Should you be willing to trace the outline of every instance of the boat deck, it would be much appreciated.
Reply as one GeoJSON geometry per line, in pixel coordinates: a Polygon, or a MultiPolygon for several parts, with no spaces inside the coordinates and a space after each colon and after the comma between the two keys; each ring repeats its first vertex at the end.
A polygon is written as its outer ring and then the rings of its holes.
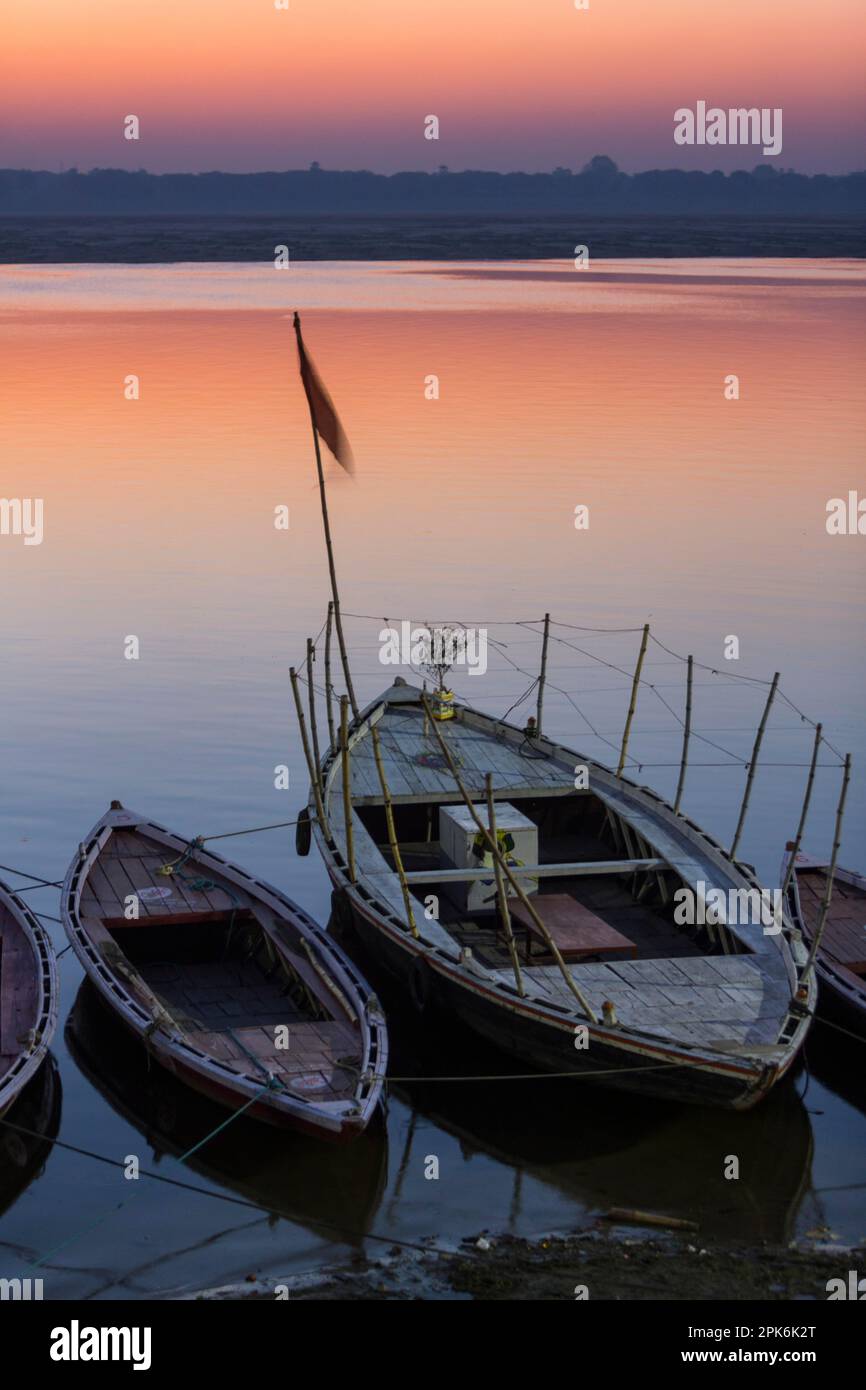
{"type": "MultiPolygon", "coordinates": [[[[613,1002],[620,1023],[667,1039],[676,1038],[696,1044],[775,1044],[789,994],[783,986],[771,984],[747,955],[708,954],[651,909],[635,903],[621,883],[606,879],[557,880],[557,891],[567,891],[635,943],[636,960],[603,960],[568,965],[572,978],[600,1018],[604,1001],[613,1002]]],[[[448,921],[444,913],[442,923],[462,947],[469,946],[476,961],[490,969],[496,979],[513,986],[514,973],[505,941],[496,919],[489,915],[473,920],[448,921]]],[[[555,962],[528,966],[518,937],[518,956],[527,992],[571,1009],[576,1001],[555,962]]]]}
{"type": "MultiPolygon", "coordinates": [[[[192,913],[225,912],[237,901],[237,895],[219,887],[204,890],[191,888],[190,883],[201,879],[201,870],[194,864],[169,877],[159,873],[160,869],[178,859],[179,855],[137,830],[114,830],[90,871],[81,896],[81,910],[88,915],[106,920],[123,920],[125,899],[132,894],[138,895],[141,919],[167,919],[192,913]]],[[[217,882],[219,875],[208,867],[207,881],[217,882]]]]}
{"type": "MultiPolygon", "coordinates": [[[[498,796],[511,791],[524,797],[534,794],[570,793],[574,790],[573,777],[564,766],[534,750],[528,740],[520,747],[475,726],[470,715],[461,712],[461,717],[443,722],[439,726],[468,789],[483,795],[486,775],[490,773],[498,796]]],[[[377,724],[382,758],[392,800],[399,804],[447,802],[460,798],[456,785],[444,761],[434,732],[429,729],[425,737],[423,712],[417,707],[388,706],[377,724]]],[[[351,770],[353,802],[356,806],[382,804],[382,793],[371,741],[365,738],[352,748],[351,770]]]]}
{"type": "MultiPolygon", "coordinates": [[[[777,1041],[788,997],[769,983],[756,966],[743,956],[697,956],[672,959],[602,962],[569,966],[571,976],[600,1018],[604,1001],[613,1003],[619,1023],[659,1037],[717,1049],[773,1047],[777,1041]]],[[[571,1009],[575,999],[556,964],[524,968],[526,992],[571,1009]]],[[[513,985],[514,977],[511,967],[492,972],[499,981],[513,985]]]]}
{"type": "MultiPolygon", "coordinates": [[[[838,966],[858,977],[861,985],[866,981],[866,893],[861,888],[844,882],[835,878],[820,950],[838,966]]],[[[826,887],[827,874],[823,868],[809,869],[798,868],[797,875],[800,904],[806,930],[810,939],[818,923],[821,905],[826,887]]]]}
{"type": "Polygon", "coordinates": [[[317,1099],[343,1099],[355,1089],[358,1060],[357,1036],[349,1025],[335,1020],[312,1021],[283,991],[277,980],[270,980],[254,961],[228,960],[195,963],[161,962],[139,966],[139,974],[191,1043],[241,1073],[255,1074],[256,1066],[250,1055],[257,1057],[263,1078],[268,1071],[281,1078],[290,1089],[297,1086],[297,1077],[302,1073],[304,1093],[315,1091],[317,1099]],[[289,1048],[277,1048],[275,1028],[283,1023],[289,1027],[289,1048]]]}

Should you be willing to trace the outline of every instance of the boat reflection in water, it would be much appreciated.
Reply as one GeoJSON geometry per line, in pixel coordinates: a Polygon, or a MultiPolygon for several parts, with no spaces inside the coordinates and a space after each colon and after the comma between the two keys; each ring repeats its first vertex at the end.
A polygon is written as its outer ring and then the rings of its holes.
{"type": "MultiPolygon", "coordinates": [[[[357,1245],[369,1231],[381,1200],[387,1176],[387,1140],[384,1125],[376,1119],[350,1146],[337,1146],[305,1136],[272,1130],[241,1116],[184,1163],[183,1168],[202,1176],[268,1212],[344,1244],[357,1245]]],[[[224,1109],[180,1083],[160,1066],[148,1065],[147,1056],[107,1010],[86,980],[80,988],[66,1027],[66,1041],[75,1063],[115,1112],[144,1135],[157,1167],[165,1155],[182,1155],[227,1118],[224,1109]]],[[[185,1178],[173,1164],[170,1174],[181,1182],[185,1178]]]]}
{"type": "MultiPolygon", "coordinates": [[[[634,1208],[698,1222],[702,1236],[782,1242],[791,1237],[798,1212],[810,1198],[813,1139],[809,1116],[792,1078],[775,1088],[759,1108],[741,1113],[668,1103],[617,1093],[583,1079],[538,1077],[525,1081],[479,1083],[393,1082],[390,1089],[415,1112],[457,1138],[466,1159],[483,1154],[514,1170],[512,1208],[497,1219],[499,1229],[531,1221],[536,1198],[522,1195],[525,1178],[550,1185],[584,1213],[601,1213],[612,1207],[634,1208]],[[732,1157],[738,1160],[739,1178],[725,1178],[732,1157]]],[[[364,954],[360,959],[386,1008],[392,1045],[390,1070],[394,1076],[504,1074],[528,1071],[463,1029],[456,1019],[426,1018],[421,1028],[364,954]]],[[[408,1168],[413,1125],[398,1164],[401,1171],[408,1168]]],[[[483,1224],[493,1225],[488,1211],[483,1224]]]]}
{"type": "Polygon", "coordinates": [[[41,1176],[59,1130],[62,1104],[62,1091],[59,1070],[53,1055],[48,1054],[38,1073],[22,1092],[0,1122],[0,1216],[8,1210],[32,1181],[41,1176]]]}

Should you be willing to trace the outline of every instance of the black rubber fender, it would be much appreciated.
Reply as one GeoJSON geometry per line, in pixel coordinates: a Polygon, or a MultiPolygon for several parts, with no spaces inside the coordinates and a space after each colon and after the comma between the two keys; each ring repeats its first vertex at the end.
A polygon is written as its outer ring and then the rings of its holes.
{"type": "Polygon", "coordinates": [[[296,827],[295,845],[298,856],[305,857],[310,853],[312,839],[312,824],[308,808],[304,807],[299,814],[296,827]]]}

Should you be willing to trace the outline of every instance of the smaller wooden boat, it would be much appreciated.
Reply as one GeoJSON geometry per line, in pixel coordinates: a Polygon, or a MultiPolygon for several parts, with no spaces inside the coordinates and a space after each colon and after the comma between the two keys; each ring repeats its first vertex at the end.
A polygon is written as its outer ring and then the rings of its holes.
{"type": "Polygon", "coordinates": [[[278,891],[213,853],[115,802],[83,842],[67,873],[62,894],[63,921],[72,946],[99,994],[160,1063],[191,1087],[235,1110],[252,1101],[245,1113],[269,1123],[344,1142],[363,1131],[378,1106],[387,1059],[387,1032],[378,1001],[349,958],[301,908],[278,891]]]}
{"type": "Polygon", "coordinates": [[[55,1030],[57,1018],[57,979],[55,955],[48,935],[26,902],[4,883],[0,882],[0,1117],[7,1111],[44,1062],[55,1030]]]}
{"type": "MultiPolygon", "coordinates": [[[[827,917],[815,960],[820,990],[826,1009],[843,1025],[866,1038],[866,876],[836,867],[827,917]]],[[[789,914],[801,932],[807,947],[811,949],[827,885],[829,864],[798,852],[787,893],[789,914]]],[[[788,866],[793,845],[789,842],[783,865],[783,879],[788,866]]]]}

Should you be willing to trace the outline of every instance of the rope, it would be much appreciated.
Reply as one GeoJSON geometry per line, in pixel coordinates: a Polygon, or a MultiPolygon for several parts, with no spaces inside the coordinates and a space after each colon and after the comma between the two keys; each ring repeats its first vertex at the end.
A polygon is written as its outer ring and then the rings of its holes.
{"type": "MultiPolygon", "coordinates": [[[[271,1206],[264,1207],[255,1202],[181,1181],[151,1170],[139,1169],[140,1176],[219,1201],[258,1212],[334,1232],[355,1240],[366,1240],[431,1254],[429,1246],[388,1235],[379,1235],[318,1218],[313,1218],[302,1212],[271,1206]]],[[[1,1119],[0,1124],[18,1132],[46,1142],[57,1147],[115,1168],[125,1168],[123,1161],[56,1139],[50,1139],[40,1133],[1,1119]]],[[[457,1259],[462,1252],[439,1250],[434,1253],[457,1259]]]]}
{"type": "MultiPolygon", "coordinates": [[[[76,1232],[65,1240],[52,1248],[30,1264],[30,1268],[38,1268],[79,1239],[104,1223],[111,1215],[129,1205],[141,1189],[137,1189],[131,1195],[76,1232]]],[[[188,1150],[173,1161],[184,1163],[244,1113],[272,1088],[270,1083],[261,1088],[258,1092],[188,1150]]],[[[9,1122],[4,1120],[0,1122],[6,1126],[9,1122]]],[[[117,1166],[126,1167],[122,1162],[117,1166]]],[[[52,1139],[55,1144],[60,1142],[52,1139]]]]}
{"type": "MultiPolygon", "coordinates": [[[[36,887],[42,886],[47,887],[58,887],[62,886],[62,880],[56,881],[50,881],[31,874],[27,872],[4,865],[0,864],[0,870],[15,874],[16,876],[30,879],[36,887]]],[[[19,893],[25,889],[18,889],[19,893]]]]}

